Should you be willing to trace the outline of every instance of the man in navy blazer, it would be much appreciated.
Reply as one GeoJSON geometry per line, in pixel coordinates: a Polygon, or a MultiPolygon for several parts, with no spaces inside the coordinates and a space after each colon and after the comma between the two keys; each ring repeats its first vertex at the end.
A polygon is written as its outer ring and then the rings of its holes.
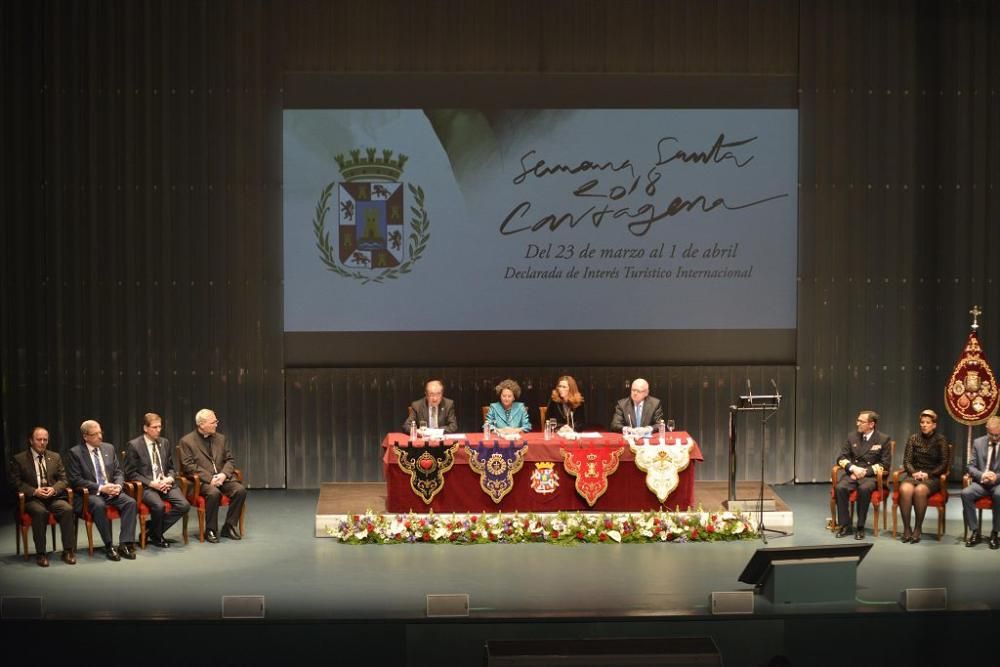
{"type": "Polygon", "coordinates": [[[635,427],[654,426],[663,420],[663,413],[660,399],[649,395],[649,385],[645,379],[639,378],[632,382],[629,397],[620,400],[616,403],[615,412],[610,425],[610,431],[621,431],[624,426],[635,427]]]}
{"type": "MultiPolygon", "coordinates": [[[[84,488],[89,491],[88,505],[95,524],[104,543],[106,556],[109,560],[118,561],[123,557],[133,561],[137,557],[134,545],[137,507],[135,502],[124,490],[124,476],[113,445],[103,442],[102,426],[94,420],[85,420],[79,428],[84,442],[71,448],[67,457],[66,466],[71,486],[75,489],[84,488]],[[110,521],[105,513],[107,504],[117,508],[120,514],[120,548],[114,547],[110,521]]],[[[83,493],[74,493],[74,502],[77,512],[82,511],[83,493]]]]}
{"type": "Polygon", "coordinates": [[[972,547],[979,543],[981,539],[975,503],[979,498],[991,496],[993,500],[991,532],[988,545],[993,550],[1000,549],[1000,538],[997,533],[1000,529],[1000,485],[997,480],[1000,475],[1000,417],[994,415],[986,421],[987,435],[974,439],[971,459],[968,463],[967,470],[972,479],[969,485],[962,490],[961,496],[965,521],[970,533],[965,546],[972,547]]]}
{"type": "Polygon", "coordinates": [[[142,501],[149,509],[150,518],[146,524],[147,538],[153,545],[167,549],[170,545],[163,534],[190,510],[190,504],[175,483],[175,470],[172,451],[168,441],[160,436],[162,429],[162,419],[157,413],[146,413],[144,417],[143,434],[129,441],[125,460],[125,476],[127,480],[142,482],[142,501]],[[168,500],[172,508],[167,511],[163,500],[168,500]]]}
{"type": "Polygon", "coordinates": [[[844,537],[850,533],[849,507],[849,497],[852,490],[857,490],[856,505],[857,525],[854,531],[854,538],[860,540],[865,538],[865,526],[871,495],[876,487],[876,476],[879,471],[887,472],[891,465],[890,437],[876,430],[879,415],[870,409],[859,413],[856,422],[856,432],[850,434],[843,446],[836,462],[842,471],[835,487],[839,530],[836,537],[844,537]]]}

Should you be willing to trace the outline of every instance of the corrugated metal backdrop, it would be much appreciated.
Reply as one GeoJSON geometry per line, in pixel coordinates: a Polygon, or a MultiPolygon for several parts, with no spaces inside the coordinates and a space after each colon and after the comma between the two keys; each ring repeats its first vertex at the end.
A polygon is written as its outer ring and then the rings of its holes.
{"type": "MultiPolygon", "coordinates": [[[[427,369],[295,370],[285,391],[281,342],[280,114],[284,71],[553,72],[791,75],[801,80],[799,341],[795,379],[785,369],[752,369],[762,381],[772,370],[796,391],[775,435],[780,458],[769,471],[770,479],[787,480],[789,447],[798,479],[825,478],[835,449],[862,406],[883,412],[883,428],[901,440],[925,405],[941,410],[942,384],[967,332],[971,303],[985,307],[983,343],[1000,360],[1000,296],[995,284],[1000,136],[1000,9],[987,0],[929,2],[656,0],[278,2],[106,1],[0,3],[4,104],[0,104],[3,237],[0,415],[6,455],[21,447],[31,424],[49,425],[56,450],[72,445],[82,418],[101,419],[108,439],[120,444],[138,431],[141,412],[161,411],[171,439],[186,432],[197,407],[216,408],[253,486],[313,486],[326,479],[378,479],[370,442],[418,391],[427,369]]],[[[725,433],[725,404],[747,369],[691,367],[644,371],[706,445],[725,433]]],[[[468,413],[497,374],[494,369],[447,369],[468,413]]],[[[596,404],[622,388],[630,369],[582,369],[596,404]]],[[[544,384],[555,369],[510,369],[510,375],[544,384]]],[[[721,449],[715,444],[701,477],[722,477],[721,449]]],[[[949,424],[948,436],[960,440],[963,431],[949,424]]]]}

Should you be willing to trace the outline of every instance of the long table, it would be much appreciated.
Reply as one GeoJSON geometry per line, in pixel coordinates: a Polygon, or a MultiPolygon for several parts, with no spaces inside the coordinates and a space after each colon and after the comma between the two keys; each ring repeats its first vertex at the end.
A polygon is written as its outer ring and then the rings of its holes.
{"type": "MultiPolygon", "coordinates": [[[[523,467],[514,476],[513,488],[498,504],[480,488],[480,477],[469,465],[468,455],[464,447],[458,447],[453,468],[445,474],[445,484],[429,505],[411,489],[409,474],[400,469],[393,445],[408,446],[441,446],[441,443],[430,443],[420,440],[410,443],[407,434],[389,432],[381,442],[384,450],[383,465],[387,493],[386,508],[388,512],[400,513],[411,511],[424,513],[431,509],[435,512],[480,512],[487,511],[554,512],[563,510],[616,511],[640,511],[660,509],[661,505],[655,494],[646,488],[646,474],[636,466],[632,452],[621,434],[601,433],[600,438],[568,441],[556,436],[548,441],[542,433],[527,433],[524,437],[528,445],[523,467]],[[561,447],[624,447],[618,470],[608,477],[608,490],[591,507],[575,488],[575,478],[564,468],[561,447]],[[531,486],[531,477],[538,462],[554,462],[559,485],[553,493],[539,494],[531,486]]],[[[679,473],[679,484],[662,505],[665,510],[685,510],[693,505],[696,463],[704,459],[697,443],[691,440],[690,465],[679,473]]],[[[461,441],[477,444],[483,441],[482,434],[468,433],[461,441]]],[[[686,439],[690,437],[685,431],[668,434],[668,439],[686,439]]],[[[448,440],[442,444],[449,446],[456,442],[448,440]]]]}

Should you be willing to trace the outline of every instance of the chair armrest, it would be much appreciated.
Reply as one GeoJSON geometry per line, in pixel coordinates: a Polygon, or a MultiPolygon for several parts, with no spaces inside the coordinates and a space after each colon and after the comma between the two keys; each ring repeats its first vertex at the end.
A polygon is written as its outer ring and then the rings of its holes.
{"type": "Polygon", "coordinates": [[[234,468],[233,474],[234,478],[238,481],[243,482],[243,476],[241,470],[237,468],[234,468]]]}
{"type": "Polygon", "coordinates": [[[144,486],[142,482],[138,480],[133,480],[129,482],[126,482],[129,495],[131,495],[137,503],[141,502],[144,488],[144,486]]]}
{"type": "Polygon", "coordinates": [[[188,487],[190,482],[187,476],[179,473],[175,480],[180,488],[181,492],[184,497],[188,497],[188,487]]]}
{"type": "Polygon", "coordinates": [[[18,504],[18,516],[25,514],[25,508],[26,498],[24,492],[17,492],[18,504]]]}
{"type": "Polygon", "coordinates": [[[836,487],[838,472],[843,469],[840,466],[834,465],[831,470],[831,485],[836,487]]]}
{"type": "MultiPolygon", "coordinates": [[[[884,483],[883,479],[888,477],[888,471],[884,470],[879,470],[876,474],[876,490],[880,492],[883,490],[884,483]]],[[[888,482],[887,478],[884,482],[888,482]]]]}
{"type": "Polygon", "coordinates": [[[82,509],[84,512],[88,511],[89,505],[88,506],[89,498],[89,490],[85,487],[76,487],[75,489],[71,490],[76,492],[82,494],[82,509]]]}
{"type": "Polygon", "coordinates": [[[962,480],[962,488],[965,488],[970,485],[970,484],[972,480],[971,476],[967,473],[963,475],[962,480]]]}
{"type": "Polygon", "coordinates": [[[905,468],[901,467],[892,472],[892,484],[894,487],[898,486],[900,476],[905,472],[905,468]]]}

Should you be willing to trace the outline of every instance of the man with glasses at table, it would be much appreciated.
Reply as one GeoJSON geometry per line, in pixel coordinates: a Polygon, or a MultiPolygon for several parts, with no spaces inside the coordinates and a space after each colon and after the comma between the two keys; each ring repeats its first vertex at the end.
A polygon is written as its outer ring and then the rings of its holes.
{"type": "MultiPolygon", "coordinates": [[[[107,560],[118,561],[123,557],[132,561],[137,557],[134,545],[137,507],[133,498],[124,492],[124,475],[113,445],[103,441],[101,425],[95,420],[85,420],[79,428],[84,442],[70,449],[66,465],[71,486],[75,489],[84,488],[88,490],[88,509],[104,543],[107,560]],[[108,505],[118,509],[120,516],[119,548],[114,547],[110,521],[105,513],[108,505]]],[[[74,493],[74,504],[78,512],[82,511],[83,493],[74,493]]]]}
{"type": "Polygon", "coordinates": [[[238,524],[247,493],[245,486],[235,478],[235,461],[223,434],[217,432],[219,421],[212,409],[201,409],[195,415],[196,429],[179,440],[179,449],[182,466],[186,474],[198,477],[201,481],[200,492],[205,498],[206,533],[205,540],[211,543],[219,543],[219,535],[236,541],[242,538],[238,524]],[[218,529],[218,513],[223,495],[229,498],[230,502],[221,534],[218,529]]]}
{"type": "Polygon", "coordinates": [[[876,489],[876,477],[879,471],[888,471],[891,465],[890,436],[876,431],[879,415],[870,409],[859,413],[856,423],[856,432],[850,434],[842,448],[836,462],[842,470],[835,488],[839,530],[835,536],[839,538],[847,536],[851,531],[849,509],[849,498],[852,491],[857,490],[856,503],[857,523],[854,532],[855,539],[860,540],[865,538],[865,524],[872,492],[876,489]]]}
{"type": "Polygon", "coordinates": [[[409,408],[407,418],[403,425],[403,430],[408,433],[412,424],[433,428],[441,428],[446,433],[455,433],[458,428],[453,400],[443,397],[443,382],[435,379],[427,382],[425,386],[425,398],[414,401],[409,408]]]}

